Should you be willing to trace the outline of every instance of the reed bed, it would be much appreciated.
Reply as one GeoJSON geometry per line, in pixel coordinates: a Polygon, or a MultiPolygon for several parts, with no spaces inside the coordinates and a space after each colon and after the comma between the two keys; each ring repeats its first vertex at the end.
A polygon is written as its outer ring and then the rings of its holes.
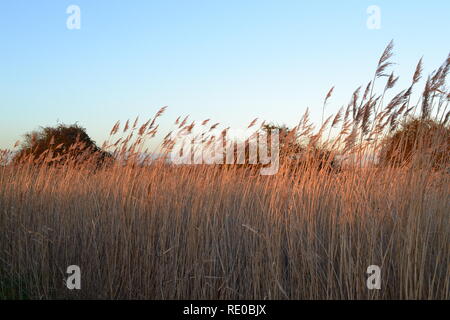
{"type": "MultiPolygon", "coordinates": [[[[392,55],[392,44],[388,45],[379,62],[374,77],[361,95],[356,90],[348,106],[323,121],[318,130],[312,129],[306,112],[298,126],[285,135],[308,141],[301,152],[320,146],[343,159],[339,170],[329,170],[310,161],[301,161],[295,168],[284,159],[277,174],[265,176],[241,166],[199,165],[173,165],[163,158],[145,163],[131,160],[143,152],[143,137],[153,137],[157,131],[156,120],[165,110],[160,110],[153,119],[140,126],[129,121],[122,127],[118,123],[112,128],[110,141],[103,146],[122,160],[100,167],[86,163],[25,160],[19,164],[8,161],[4,152],[0,172],[0,298],[19,299],[373,299],[450,299],[450,223],[450,175],[447,168],[449,153],[440,154],[440,168],[429,162],[430,153],[421,152],[405,165],[383,165],[366,159],[381,150],[382,141],[410,117],[436,121],[448,129],[448,93],[444,87],[450,59],[427,79],[420,102],[411,103],[411,88],[419,81],[422,65],[418,65],[410,88],[402,91],[383,103],[397,79],[393,74],[387,76],[387,82],[382,94],[377,96],[373,93],[375,80],[382,78],[392,55]],[[82,290],[68,290],[64,283],[68,265],[81,266],[82,290]],[[381,269],[381,290],[369,290],[366,285],[368,265],[378,265],[381,269]],[[120,132],[126,135],[122,138],[114,137],[120,132]]],[[[195,124],[181,118],[175,122],[180,131],[192,131],[195,124]]],[[[169,134],[161,146],[170,151],[172,139],[169,134]]],[[[216,128],[205,120],[202,124],[207,133],[216,128]]],[[[432,141],[436,148],[446,148],[445,141],[432,141]]],[[[324,102],[323,111],[332,93],[331,89],[324,102]]]]}

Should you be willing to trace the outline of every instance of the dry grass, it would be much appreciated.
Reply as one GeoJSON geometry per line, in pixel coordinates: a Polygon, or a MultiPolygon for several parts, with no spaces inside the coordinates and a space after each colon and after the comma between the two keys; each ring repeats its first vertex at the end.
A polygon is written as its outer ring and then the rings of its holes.
{"type": "MultiPolygon", "coordinates": [[[[0,229],[0,298],[203,299],[450,299],[450,249],[449,244],[450,176],[446,170],[436,170],[429,166],[411,164],[401,167],[361,165],[364,157],[377,151],[382,140],[397,124],[415,112],[415,105],[410,105],[410,92],[403,90],[384,106],[385,92],[395,84],[395,77],[390,77],[382,96],[373,96],[374,83],[389,65],[393,45],[389,45],[380,60],[375,76],[360,99],[359,90],[355,91],[348,108],[325,120],[317,132],[313,132],[306,113],[294,131],[297,139],[308,138],[308,146],[318,144],[345,158],[354,159],[337,172],[320,169],[306,161],[293,172],[292,167],[284,162],[277,175],[261,176],[242,168],[201,165],[189,166],[171,165],[161,160],[142,167],[131,161],[95,170],[85,164],[68,163],[56,166],[28,163],[13,166],[0,159],[0,229]],[[64,286],[66,267],[73,264],[80,265],[82,274],[82,289],[71,291],[64,286]],[[382,272],[382,290],[368,290],[366,286],[366,270],[369,265],[380,265],[382,272]]],[[[163,111],[139,127],[136,120],[133,125],[128,121],[122,131],[117,123],[110,134],[131,133],[104,146],[129,157],[142,152],[143,137],[156,135],[155,121],[163,111]]],[[[423,117],[437,119],[447,126],[445,114],[447,106],[438,97],[448,95],[439,79],[448,71],[441,69],[427,81],[421,109],[423,117]]],[[[179,130],[191,131],[195,125],[186,119],[175,121],[179,130]]],[[[208,126],[206,120],[202,124],[208,133],[219,125],[208,126]]],[[[163,145],[170,149],[171,140],[167,138],[163,145]]],[[[421,75],[414,74],[413,86],[421,75]]]]}
{"type": "Polygon", "coordinates": [[[38,169],[18,170],[6,168],[0,170],[1,239],[0,243],[3,296],[16,297],[22,293],[31,298],[68,298],[229,299],[323,299],[366,299],[371,298],[448,299],[450,286],[448,214],[450,210],[449,175],[419,171],[395,169],[349,171],[333,174],[306,171],[300,179],[279,175],[267,177],[257,176],[244,179],[238,173],[206,167],[174,168],[161,163],[148,168],[119,168],[93,173],[78,170],[42,167],[38,169]],[[64,287],[65,268],[73,263],[82,268],[82,291],[71,292],[64,287]],[[382,268],[382,290],[370,291],[366,287],[366,268],[373,263],[382,268]]]}

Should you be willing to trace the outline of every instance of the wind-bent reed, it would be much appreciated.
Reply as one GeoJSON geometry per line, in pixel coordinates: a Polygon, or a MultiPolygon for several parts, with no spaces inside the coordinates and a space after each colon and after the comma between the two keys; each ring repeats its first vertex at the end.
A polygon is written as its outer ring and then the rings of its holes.
{"type": "MultiPolygon", "coordinates": [[[[449,238],[450,186],[448,139],[431,139],[432,143],[403,143],[406,136],[399,136],[397,153],[408,152],[407,162],[377,162],[379,152],[391,136],[412,117],[434,122],[448,130],[448,90],[444,88],[450,59],[428,78],[420,101],[411,105],[412,88],[421,78],[422,60],[416,68],[411,87],[400,92],[384,103],[398,78],[391,74],[381,95],[374,95],[375,83],[391,64],[392,44],[388,45],[379,62],[373,80],[367,85],[363,94],[356,90],[349,105],[323,121],[317,131],[310,122],[308,110],[295,128],[285,130],[282,136],[281,163],[279,172],[272,176],[261,176],[242,166],[200,165],[172,165],[165,157],[143,161],[145,140],[157,133],[156,119],[162,115],[164,109],[139,127],[138,119],[121,127],[119,122],[112,128],[110,140],[103,145],[119,160],[101,167],[74,159],[55,163],[48,154],[38,159],[31,157],[13,163],[6,151],[0,154],[0,298],[201,299],[450,299],[450,255],[449,238]],[[82,273],[82,289],[70,291],[64,285],[67,265],[79,265],[82,273]],[[366,270],[369,265],[381,266],[381,290],[368,290],[366,270]],[[339,170],[330,170],[316,163],[340,158],[339,170]],[[434,162],[435,149],[444,150],[434,162]]],[[[213,135],[227,134],[208,119],[201,123],[199,134],[207,144],[213,135]]],[[[175,131],[194,132],[197,126],[186,117],[175,120],[175,131]]],[[[168,134],[161,144],[162,150],[169,152],[174,143],[172,134],[168,134]]],[[[258,128],[255,118],[248,127],[258,128]]],[[[325,102],[332,96],[330,89],[325,102]]]]}

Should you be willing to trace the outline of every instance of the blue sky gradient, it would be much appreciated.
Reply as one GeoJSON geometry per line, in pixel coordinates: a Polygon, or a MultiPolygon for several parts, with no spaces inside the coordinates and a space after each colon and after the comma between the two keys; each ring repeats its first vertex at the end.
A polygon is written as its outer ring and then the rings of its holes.
{"type": "Polygon", "coordinates": [[[371,80],[378,57],[392,38],[395,43],[395,71],[401,77],[398,86],[408,86],[418,60],[424,55],[424,72],[429,73],[443,62],[449,53],[450,1],[366,1],[362,0],[328,1],[272,0],[223,1],[83,0],[62,1],[46,0],[35,1],[3,0],[0,4],[0,139],[0,148],[9,148],[26,132],[44,125],[79,122],[99,144],[105,140],[113,124],[118,120],[134,119],[138,114],[143,119],[151,117],[161,106],[170,106],[160,123],[167,130],[177,117],[189,114],[198,121],[209,118],[226,126],[241,127],[256,118],[294,126],[307,107],[311,109],[313,121],[320,121],[322,100],[331,86],[337,86],[326,112],[334,112],[349,100],[354,89],[371,80]],[[73,3],[81,8],[81,30],[66,29],[66,8],[73,3]],[[378,5],[381,10],[381,30],[371,30],[366,27],[369,5],[378,5]]]}

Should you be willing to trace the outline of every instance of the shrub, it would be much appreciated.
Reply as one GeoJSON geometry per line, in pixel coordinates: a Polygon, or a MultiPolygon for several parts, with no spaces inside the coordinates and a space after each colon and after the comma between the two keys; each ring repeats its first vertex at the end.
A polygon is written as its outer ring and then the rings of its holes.
{"type": "Polygon", "coordinates": [[[284,125],[281,126],[270,124],[264,126],[262,130],[269,132],[274,129],[278,129],[279,133],[280,153],[280,160],[281,164],[295,171],[299,168],[314,168],[315,170],[340,171],[339,164],[336,158],[336,154],[330,149],[320,145],[318,141],[310,138],[302,142],[299,135],[297,128],[291,129],[284,125]]]}
{"type": "Polygon", "coordinates": [[[413,118],[404,123],[397,131],[383,140],[380,155],[380,164],[398,167],[407,165],[417,161],[420,165],[427,164],[436,169],[449,167],[450,157],[450,130],[449,126],[431,119],[425,119],[413,118]]]}
{"type": "Polygon", "coordinates": [[[77,163],[84,162],[89,159],[90,160],[95,159],[96,164],[101,164],[107,159],[113,158],[109,153],[101,150],[89,136],[84,128],[76,124],[70,125],[61,124],[55,127],[42,127],[38,130],[25,134],[25,139],[21,146],[19,152],[14,156],[13,163],[22,163],[26,161],[32,161],[35,163],[60,164],[70,161],[77,163]]]}

